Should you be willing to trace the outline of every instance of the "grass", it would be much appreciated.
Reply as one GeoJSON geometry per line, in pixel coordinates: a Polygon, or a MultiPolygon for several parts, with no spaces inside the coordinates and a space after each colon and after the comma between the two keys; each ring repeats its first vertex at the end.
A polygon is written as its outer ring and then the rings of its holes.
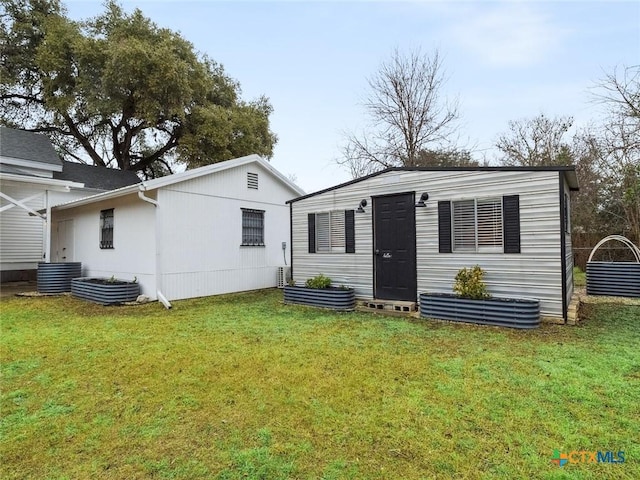
{"type": "Polygon", "coordinates": [[[574,267],[573,270],[574,286],[577,287],[585,287],[586,285],[586,273],[581,270],[580,267],[574,267]]]}
{"type": "Polygon", "coordinates": [[[101,307],[69,298],[16,298],[2,301],[1,362],[0,478],[7,479],[149,478],[170,479],[260,479],[517,478],[640,479],[640,421],[637,413],[640,389],[640,306],[589,305],[588,320],[580,327],[545,325],[532,332],[386,317],[360,313],[335,314],[327,311],[282,305],[280,291],[265,291],[177,302],[170,312],[155,304],[133,307],[101,307]],[[561,468],[549,462],[555,448],[565,453],[575,450],[625,452],[625,464],[569,464],[561,468]]]}

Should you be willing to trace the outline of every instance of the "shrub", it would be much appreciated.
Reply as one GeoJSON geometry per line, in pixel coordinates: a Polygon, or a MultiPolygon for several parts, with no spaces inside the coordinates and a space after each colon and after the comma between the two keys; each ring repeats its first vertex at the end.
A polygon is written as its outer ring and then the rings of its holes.
{"type": "Polygon", "coordinates": [[[462,268],[457,274],[455,278],[455,283],[453,288],[456,293],[462,297],[473,299],[481,299],[490,297],[483,279],[484,272],[478,264],[471,268],[462,268]]]}
{"type": "Polygon", "coordinates": [[[317,276],[307,280],[305,284],[308,288],[322,289],[329,288],[331,284],[331,279],[321,274],[317,276]]]}

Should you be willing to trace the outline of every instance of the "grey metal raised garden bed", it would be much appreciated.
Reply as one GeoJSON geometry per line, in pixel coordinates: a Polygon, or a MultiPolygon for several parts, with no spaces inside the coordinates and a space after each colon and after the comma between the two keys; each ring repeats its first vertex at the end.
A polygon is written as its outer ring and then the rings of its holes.
{"type": "Polygon", "coordinates": [[[607,237],[599,242],[594,248],[591,253],[587,263],[586,274],[586,290],[588,295],[614,296],[629,297],[640,297],[640,250],[631,241],[624,237],[616,235],[612,235],[607,237]],[[629,247],[637,261],[635,262],[612,262],[592,261],[593,256],[597,249],[603,244],[612,240],[617,240],[629,247]]]}
{"type": "Polygon", "coordinates": [[[41,293],[63,293],[71,291],[71,279],[81,277],[81,262],[51,263],[39,262],[37,272],[37,291],[41,293]]]}
{"type": "Polygon", "coordinates": [[[140,285],[137,283],[114,279],[83,277],[71,280],[71,293],[76,297],[105,305],[113,305],[131,301],[135,301],[140,293],[140,285]]]}
{"type": "Polygon", "coordinates": [[[322,289],[316,289],[299,286],[284,286],[284,302],[287,304],[298,304],[317,307],[329,308],[335,310],[349,311],[355,309],[355,293],[353,289],[344,289],[333,287],[322,289]]]}
{"type": "Polygon", "coordinates": [[[499,326],[523,329],[531,329],[540,326],[539,300],[493,298],[474,300],[447,294],[420,294],[420,317],[487,325],[499,326]]]}

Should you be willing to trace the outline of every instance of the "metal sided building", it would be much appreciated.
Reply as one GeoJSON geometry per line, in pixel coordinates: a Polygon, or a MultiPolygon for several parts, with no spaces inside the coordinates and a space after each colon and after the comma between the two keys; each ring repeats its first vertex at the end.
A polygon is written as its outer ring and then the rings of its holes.
{"type": "Polygon", "coordinates": [[[163,177],[57,206],[52,209],[52,237],[51,258],[55,261],[76,261],[82,262],[83,276],[138,280],[142,293],[153,299],[165,297],[172,300],[271,287],[275,287],[278,268],[289,263],[289,217],[286,201],[304,193],[260,156],[251,155],[163,177]]]}
{"type": "Polygon", "coordinates": [[[573,268],[570,221],[570,191],[579,189],[574,167],[491,167],[417,168],[392,168],[327,189],[290,200],[292,259],[292,278],[298,285],[319,274],[330,276],[333,284],[353,287],[358,299],[416,302],[419,293],[452,293],[455,276],[460,268],[480,265],[485,271],[485,278],[490,294],[497,297],[532,298],[540,300],[541,316],[566,320],[568,305],[573,292],[573,268]]]}

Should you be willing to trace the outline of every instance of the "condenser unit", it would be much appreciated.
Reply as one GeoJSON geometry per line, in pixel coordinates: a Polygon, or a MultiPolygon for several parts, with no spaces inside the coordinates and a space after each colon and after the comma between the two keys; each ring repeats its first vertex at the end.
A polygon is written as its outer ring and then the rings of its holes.
{"type": "Polygon", "coordinates": [[[277,288],[283,288],[287,284],[290,279],[291,275],[291,271],[289,266],[280,266],[282,267],[278,267],[277,274],[277,288]]]}

